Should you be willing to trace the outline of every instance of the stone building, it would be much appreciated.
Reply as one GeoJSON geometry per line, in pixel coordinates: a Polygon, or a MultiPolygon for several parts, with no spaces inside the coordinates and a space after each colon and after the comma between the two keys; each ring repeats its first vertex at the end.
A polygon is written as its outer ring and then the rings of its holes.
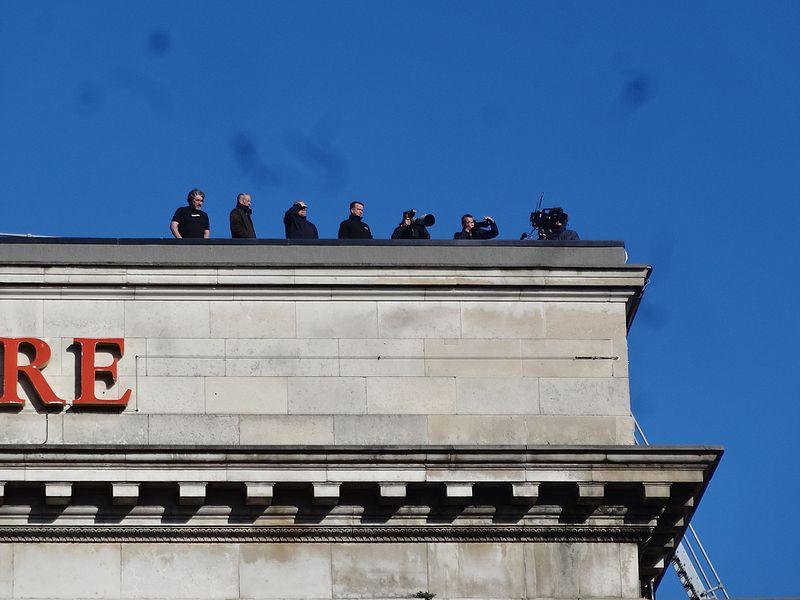
{"type": "Polygon", "coordinates": [[[650,267],[627,264],[621,242],[341,243],[19,239],[0,241],[0,337],[3,371],[0,404],[0,598],[283,599],[407,598],[432,594],[441,599],[630,599],[647,597],[659,581],[722,453],[710,447],[636,447],[630,411],[626,335],[641,298],[650,267]]]}

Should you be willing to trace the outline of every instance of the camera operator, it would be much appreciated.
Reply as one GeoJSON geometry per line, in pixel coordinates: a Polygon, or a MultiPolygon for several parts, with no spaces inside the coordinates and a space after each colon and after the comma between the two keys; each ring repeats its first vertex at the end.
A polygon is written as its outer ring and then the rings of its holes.
{"type": "Polygon", "coordinates": [[[558,241],[576,241],[580,239],[576,231],[566,228],[568,220],[568,214],[560,207],[555,207],[550,209],[546,209],[533,214],[531,218],[533,226],[538,229],[539,240],[558,241]]]}
{"type": "Polygon", "coordinates": [[[484,221],[476,222],[472,214],[466,214],[461,217],[462,230],[454,234],[453,239],[462,240],[486,240],[491,239],[497,236],[499,232],[496,224],[493,218],[489,216],[484,216],[484,221]]]}
{"type": "Polygon", "coordinates": [[[400,223],[394,230],[390,239],[430,239],[430,235],[426,227],[435,223],[435,218],[431,215],[427,214],[415,219],[416,212],[414,208],[403,213],[403,219],[400,223]]]}

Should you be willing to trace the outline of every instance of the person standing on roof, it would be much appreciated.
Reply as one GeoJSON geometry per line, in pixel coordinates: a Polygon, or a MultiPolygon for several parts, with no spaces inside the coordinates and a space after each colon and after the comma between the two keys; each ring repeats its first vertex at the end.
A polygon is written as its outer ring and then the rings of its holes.
{"type": "Polygon", "coordinates": [[[186,238],[210,238],[210,228],[208,215],[200,209],[204,202],[205,195],[200,189],[196,188],[189,192],[187,198],[188,206],[178,208],[173,215],[170,225],[170,229],[174,237],[179,239],[186,238]]]}
{"type": "Polygon", "coordinates": [[[256,235],[252,221],[251,196],[247,193],[241,193],[237,195],[237,203],[235,207],[230,213],[230,223],[231,237],[235,239],[255,239],[256,235]]]}
{"type": "Polygon", "coordinates": [[[286,239],[319,239],[318,232],[316,226],[307,219],[308,207],[304,201],[300,200],[292,205],[286,212],[283,219],[285,227],[285,235],[286,239]]]}

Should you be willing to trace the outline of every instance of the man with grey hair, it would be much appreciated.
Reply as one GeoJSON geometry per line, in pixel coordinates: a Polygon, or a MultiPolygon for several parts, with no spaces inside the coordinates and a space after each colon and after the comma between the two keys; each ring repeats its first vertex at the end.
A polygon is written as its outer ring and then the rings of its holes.
{"type": "Polygon", "coordinates": [[[194,188],[189,193],[187,197],[188,206],[181,207],[176,210],[170,223],[170,229],[174,237],[179,239],[186,238],[210,238],[210,228],[208,215],[201,208],[204,202],[205,194],[199,188],[194,188]]]}
{"type": "Polygon", "coordinates": [[[248,193],[239,193],[237,196],[237,203],[234,209],[230,213],[230,227],[232,239],[255,239],[256,236],[252,220],[251,198],[248,193]]]}

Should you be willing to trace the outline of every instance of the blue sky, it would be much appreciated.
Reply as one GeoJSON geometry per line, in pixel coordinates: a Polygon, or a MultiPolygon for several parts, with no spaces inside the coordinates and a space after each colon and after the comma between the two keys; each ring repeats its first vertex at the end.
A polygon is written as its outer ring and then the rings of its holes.
{"type": "MultiPolygon", "coordinates": [[[[800,395],[794,381],[799,321],[792,297],[797,293],[797,178],[800,168],[800,8],[798,1],[554,2],[526,1],[157,2],[3,0],[0,8],[0,191],[4,201],[0,232],[93,237],[168,237],[169,218],[194,186],[204,189],[213,237],[228,237],[227,215],[239,191],[251,192],[258,236],[282,237],[281,213],[296,199],[305,198],[322,237],[333,237],[351,199],[362,200],[375,237],[388,237],[407,207],[436,214],[433,239],[450,239],[463,212],[496,217],[502,239],[516,239],[528,229],[527,216],[543,191],[546,206],[563,205],[583,239],[625,240],[631,262],[654,264],[652,281],[630,336],[633,409],[654,444],[722,444],[727,451],[694,521],[732,596],[800,596],[800,587],[787,565],[799,532],[790,519],[800,488],[796,467],[800,395]]],[[[671,575],[662,587],[660,597],[682,597],[671,575]]]]}

